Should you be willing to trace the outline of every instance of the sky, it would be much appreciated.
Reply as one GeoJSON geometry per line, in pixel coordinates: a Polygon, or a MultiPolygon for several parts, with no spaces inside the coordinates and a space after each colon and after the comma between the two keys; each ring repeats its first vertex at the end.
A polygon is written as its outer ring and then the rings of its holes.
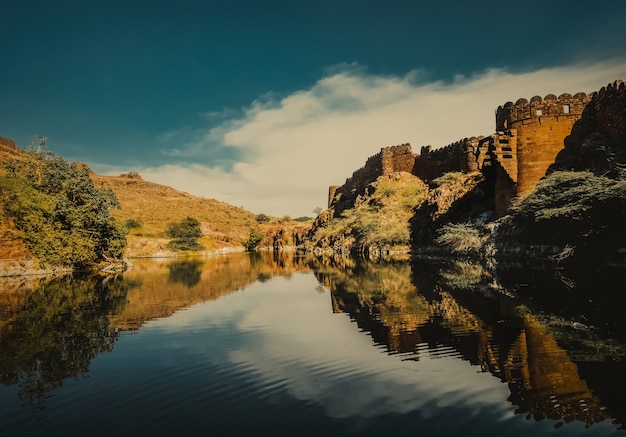
{"type": "Polygon", "coordinates": [[[328,186],[341,184],[383,147],[410,142],[415,153],[425,144],[438,148],[467,137],[492,134],[495,128],[495,109],[508,101],[550,94],[593,92],[618,79],[626,80],[626,5],[623,0],[598,0],[591,2],[529,0],[520,3],[495,1],[305,0],[298,1],[210,0],[106,0],[0,0],[0,135],[14,140],[21,148],[31,144],[36,134],[48,136],[48,149],[71,161],[82,161],[99,174],[114,175],[136,171],[146,180],[272,216],[313,216],[315,207],[327,207],[328,186]]]}

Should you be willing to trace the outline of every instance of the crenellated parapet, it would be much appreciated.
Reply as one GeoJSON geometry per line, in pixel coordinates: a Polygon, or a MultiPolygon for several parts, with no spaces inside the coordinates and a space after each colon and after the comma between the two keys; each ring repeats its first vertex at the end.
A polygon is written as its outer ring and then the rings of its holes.
{"type": "Polygon", "coordinates": [[[421,154],[416,157],[414,166],[411,173],[425,181],[429,181],[438,177],[447,172],[456,171],[472,172],[478,170],[477,158],[476,154],[478,150],[480,141],[484,137],[470,137],[458,141],[441,148],[433,150],[429,146],[421,147],[421,154]]]}
{"type": "Polygon", "coordinates": [[[508,102],[503,105],[498,107],[496,111],[496,131],[502,131],[514,128],[519,125],[525,125],[539,123],[547,117],[554,118],[580,118],[585,107],[591,99],[592,95],[588,95],[583,92],[579,92],[573,95],[566,93],[557,96],[553,94],[549,94],[542,98],[541,96],[535,96],[528,100],[524,98],[517,99],[516,103],[508,102]]]}
{"type": "Polygon", "coordinates": [[[573,95],[566,93],[559,95],[549,94],[544,97],[535,96],[528,100],[524,98],[518,99],[515,104],[508,102],[496,109],[496,134],[492,135],[489,151],[493,162],[496,166],[496,211],[503,212],[508,208],[513,198],[522,198],[531,192],[564,147],[564,140],[570,134],[575,123],[579,120],[594,94],[579,92],[573,95]]]}

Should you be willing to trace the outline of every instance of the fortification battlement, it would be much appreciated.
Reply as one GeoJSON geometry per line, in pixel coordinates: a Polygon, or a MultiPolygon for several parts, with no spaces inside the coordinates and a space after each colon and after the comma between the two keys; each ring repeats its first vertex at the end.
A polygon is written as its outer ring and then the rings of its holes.
{"type": "Polygon", "coordinates": [[[435,159],[457,153],[468,152],[472,152],[476,151],[480,140],[484,138],[482,135],[477,137],[473,136],[471,137],[462,139],[437,149],[433,150],[431,146],[422,146],[421,151],[421,156],[428,156],[435,159]]]}
{"type": "Polygon", "coordinates": [[[410,143],[405,143],[403,144],[397,145],[381,148],[381,153],[383,153],[389,155],[397,155],[409,153],[413,153],[411,147],[410,143]]]}
{"type": "Polygon", "coordinates": [[[585,107],[591,99],[594,94],[588,95],[583,92],[579,92],[573,95],[564,93],[557,97],[555,94],[549,94],[543,97],[537,95],[528,100],[524,98],[520,98],[514,103],[508,102],[503,105],[498,107],[496,111],[496,130],[501,131],[511,128],[515,123],[539,121],[543,117],[580,117],[585,107]]]}
{"type": "Polygon", "coordinates": [[[383,170],[383,161],[395,159],[395,157],[409,154],[414,156],[410,143],[405,143],[399,145],[384,147],[377,153],[367,158],[365,165],[353,172],[352,177],[353,178],[358,177],[367,170],[373,171],[382,174],[383,170]]]}
{"type": "Polygon", "coordinates": [[[610,93],[616,91],[625,91],[626,89],[626,83],[622,80],[617,80],[612,83],[609,83],[606,87],[602,87],[597,93],[593,93],[592,96],[594,96],[603,97],[606,92],[610,93]]]}

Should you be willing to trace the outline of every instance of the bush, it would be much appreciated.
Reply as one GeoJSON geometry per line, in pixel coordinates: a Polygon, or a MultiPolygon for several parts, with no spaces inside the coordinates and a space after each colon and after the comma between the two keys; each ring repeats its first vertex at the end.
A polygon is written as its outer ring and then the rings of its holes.
{"type": "Polygon", "coordinates": [[[125,227],[129,229],[134,229],[141,228],[142,226],[141,220],[140,222],[139,220],[132,218],[128,218],[124,223],[125,227]]]}
{"type": "Polygon", "coordinates": [[[581,255],[586,252],[579,250],[584,247],[603,257],[609,250],[626,244],[626,235],[623,231],[623,224],[626,219],[626,180],[594,175],[590,172],[582,172],[561,171],[553,173],[538,182],[536,189],[520,202],[513,206],[513,210],[516,214],[515,223],[520,241],[533,243],[552,244],[564,246],[569,245],[577,247],[577,254],[581,255]]]}
{"type": "Polygon", "coordinates": [[[484,238],[476,227],[469,223],[450,223],[442,226],[439,230],[439,236],[434,240],[438,244],[450,248],[452,252],[463,254],[476,254],[480,252],[484,242],[484,238]]]}
{"type": "Polygon", "coordinates": [[[198,243],[197,239],[201,237],[202,233],[200,223],[197,219],[188,216],[180,222],[169,222],[166,232],[166,235],[172,239],[168,244],[168,248],[179,251],[191,251],[202,250],[203,246],[198,243]]]}
{"type": "Polygon", "coordinates": [[[257,222],[258,223],[268,222],[270,221],[270,217],[265,214],[261,213],[256,216],[255,219],[257,222]]]}
{"type": "Polygon", "coordinates": [[[255,250],[261,242],[263,238],[263,234],[261,232],[255,231],[251,231],[247,240],[243,241],[242,243],[246,249],[246,250],[251,251],[255,250]]]}

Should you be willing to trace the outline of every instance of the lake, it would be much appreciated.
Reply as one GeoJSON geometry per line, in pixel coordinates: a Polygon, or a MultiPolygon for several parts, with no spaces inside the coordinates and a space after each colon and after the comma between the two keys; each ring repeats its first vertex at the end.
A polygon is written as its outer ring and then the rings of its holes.
{"type": "Polygon", "coordinates": [[[490,270],[469,261],[395,260],[376,262],[344,257],[318,258],[281,253],[223,255],[199,260],[134,260],[130,270],[117,276],[77,276],[52,279],[0,278],[0,435],[116,435],[286,435],[335,436],[534,435],[585,436],[626,435],[626,316],[622,301],[624,270],[621,266],[570,271],[531,265],[513,265],[490,270]]]}

